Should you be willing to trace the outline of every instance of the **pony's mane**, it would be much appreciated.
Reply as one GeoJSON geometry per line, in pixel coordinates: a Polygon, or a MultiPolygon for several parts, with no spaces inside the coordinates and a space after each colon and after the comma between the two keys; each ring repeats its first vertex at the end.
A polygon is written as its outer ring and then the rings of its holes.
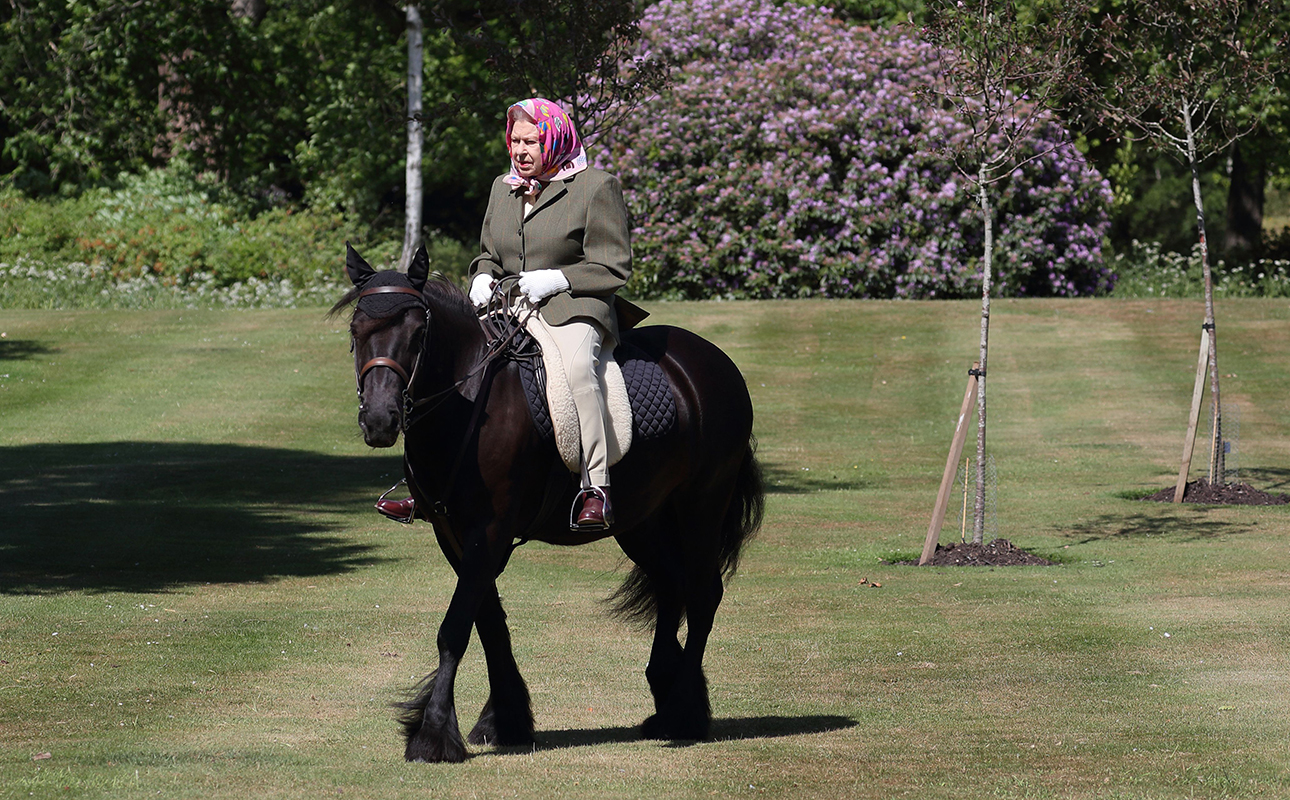
{"type": "Polygon", "coordinates": [[[453,317],[455,322],[463,324],[467,322],[473,325],[478,325],[478,318],[465,292],[451,279],[439,272],[433,272],[423,288],[423,293],[428,303],[436,312],[445,313],[453,317]]]}

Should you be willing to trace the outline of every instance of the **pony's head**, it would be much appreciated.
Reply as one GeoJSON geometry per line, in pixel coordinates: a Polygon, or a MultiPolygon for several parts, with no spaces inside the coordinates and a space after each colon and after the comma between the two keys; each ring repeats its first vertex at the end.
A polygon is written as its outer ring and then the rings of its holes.
{"type": "Polygon", "coordinates": [[[404,390],[412,381],[431,315],[423,293],[429,271],[429,260],[424,246],[418,249],[406,275],[396,270],[376,271],[347,243],[346,270],[354,286],[332,309],[333,313],[354,303],[350,328],[360,406],[358,421],[366,443],[373,447],[390,447],[396,443],[402,424],[404,390]]]}

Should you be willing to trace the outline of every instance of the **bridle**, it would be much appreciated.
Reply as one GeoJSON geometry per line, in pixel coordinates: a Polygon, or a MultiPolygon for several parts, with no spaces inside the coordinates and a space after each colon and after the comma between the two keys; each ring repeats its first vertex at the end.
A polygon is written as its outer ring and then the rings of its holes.
{"type": "MultiPolygon", "coordinates": [[[[405,396],[415,375],[427,342],[430,318],[430,311],[421,292],[411,287],[386,285],[367,288],[362,290],[356,299],[356,303],[371,295],[397,293],[410,295],[416,298],[417,305],[425,310],[425,326],[423,332],[423,345],[413,366],[413,371],[411,376],[396,359],[382,356],[375,357],[367,361],[356,373],[357,390],[361,403],[363,380],[372,369],[379,367],[385,367],[393,370],[401,377],[405,385],[405,396]]],[[[351,349],[355,346],[352,340],[351,349]]]]}
{"type": "MultiPolygon", "coordinates": [[[[509,347],[523,328],[520,324],[498,325],[495,320],[499,317],[509,316],[512,303],[512,291],[516,285],[513,281],[509,289],[504,289],[500,280],[489,303],[483,320],[487,341],[485,350],[479,361],[468,370],[463,377],[444,389],[426,397],[414,399],[412,395],[413,387],[424,357],[429,348],[431,312],[421,291],[409,286],[385,285],[362,289],[355,301],[357,305],[366,296],[395,293],[411,295],[425,314],[421,346],[417,352],[410,374],[396,359],[385,356],[376,356],[365,362],[356,372],[356,387],[361,409],[363,404],[363,382],[368,373],[381,366],[392,370],[403,380],[400,429],[405,435],[410,428],[440,405],[453,393],[483,371],[485,387],[492,372],[489,368],[509,347]]],[[[482,386],[474,409],[477,415],[487,390],[482,386]]],[[[351,339],[351,350],[357,343],[351,339]]]]}

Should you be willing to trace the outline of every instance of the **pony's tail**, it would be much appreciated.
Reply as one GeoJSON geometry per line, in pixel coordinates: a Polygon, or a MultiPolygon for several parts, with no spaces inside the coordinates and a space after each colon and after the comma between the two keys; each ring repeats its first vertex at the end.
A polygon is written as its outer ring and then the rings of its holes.
{"type": "MultiPolygon", "coordinates": [[[[718,563],[723,579],[728,580],[736,573],[743,546],[751,540],[762,524],[765,505],[765,487],[761,467],[756,458],[756,438],[750,436],[748,446],[743,455],[736,478],[731,504],[720,526],[720,543],[718,563]]],[[[606,599],[611,615],[641,629],[651,629],[656,621],[658,602],[658,588],[642,568],[637,564],[632,569],[622,585],[606,599]]]]}
{"type": "Polygon", "coordinates": [[[765,507],[765,486],[761,467],[756,458],[757,443],[755,436],[750,436],[748,446],[744,453],[737,476],[731,506],[722,522],[720,560],[721,572],[724,579],[729,580],[736,573],[743,546],[752,539],[762,524],[765,507]]]}
{"type": "Polygon", "coordinates": [[[634,565],[621,586],[603,601],[608,605],[610,615],[627,623],[630,627],[646,631],[652,629],[656,622],[658,604],[657,587],[644,570],[638,565],[634,565]]]}

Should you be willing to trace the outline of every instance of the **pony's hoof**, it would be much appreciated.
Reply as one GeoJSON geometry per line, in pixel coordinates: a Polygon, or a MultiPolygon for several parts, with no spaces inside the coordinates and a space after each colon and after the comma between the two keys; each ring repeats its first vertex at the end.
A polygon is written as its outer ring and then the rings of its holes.
{"type": "Polygon", "coordinates": [[[642,724],[641,734],[643,739],[664,740],[670,738],[663,728],[663,725],[658,714],[654,714],[647,718],[642,724]]]}
{"type": "Polygon", "coordinates": [[[522,696],[523,703],[509,706],[511,713],[498,713],[491,697],[485,705],[477,722],[467,737],[468,744],[507,747],[522,747],[535,745],[533,720],[529,708],[527,691],[522,696]]]}
{"type": "Polygon", "coordinates": [[[459,741],[452,741],[447,739],[433,740],[428,737],[417,736],[408,741],[405,751],[405,760],[409,762],[428,763],[462,763],[467,759],[468,755],[463,743],[459,741]]]}
{"type": "Polygon", "coordinates": [[[666,720],[659,714],[653,714],[642,723],[642,738],[651,740],[694,741],[706,740],[709,736],[710,721],[706,720],[666,720]]]}
{"type": "Polygon", "coordinates": [[[494,725],[485,725],[482,720],[472,730],[467,737],[467,742],[472,745],[506,747],[524,747],[533,745],[537,742],[531,732],[515,731],[499,731],[494,725]]]}

